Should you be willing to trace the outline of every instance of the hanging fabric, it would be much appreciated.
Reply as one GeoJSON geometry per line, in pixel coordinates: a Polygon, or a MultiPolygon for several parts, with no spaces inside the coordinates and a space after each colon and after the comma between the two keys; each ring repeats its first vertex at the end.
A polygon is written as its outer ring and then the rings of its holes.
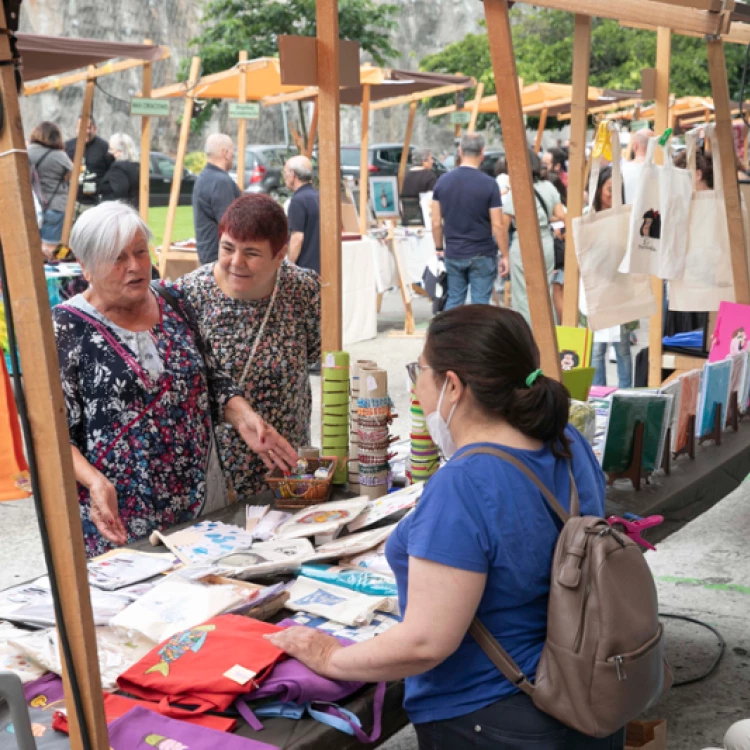
{"type": "Polygon", "coordinates": [[[0,501],[14,500],[31,496],[28,491],[29,481],[28,466],[25,459],[18,415],[11,385],[5,362],[5,358],[0,350],[0,501]]]}
{"type": "MultiPolygon", "coordinates": [[[[717,311],[722,301],[731,302],[735,300],[728,227],[721,170],[718,138],[715,133],[715,124],[705,126],[706,141],[710,143],[713,160],[714,190],[697,191],[697,174],[696,163],[697,133],[692,131],[686,135],[687,159],[693,192],[687,243],[686,262],[683,277],[670,282],[668,292],[669,310],[696,312],[717,311]]],[[[747,225],[746,209],[743,205],[743,221],[747,225]]]]}
{"type": "Polygon", "coordinates": [[[654,314],[657,308],[649,277],[645,275],[620,273],[618,269],[625,255],[632,207],[623,204],[622,181],[619,156],[621,148],[618,130],[610,125],[611,148],[615,156],[613,163],[612,208],[597,212],[592,209],[600,170],[599,158],[593,158],[589,183],[589,213],[573,220],[573,231],[576,252],[578,259],[589,327],[594,331],[627,323],[654,314]]]}
{"type": "Polygon", "coordinates": [[[685,267],[687,231],[691,205],[692,187],[690,175],[684,170],[673,167],[669,147],[659,145],[659,139],[653,137],[649,142],[645,161],[638,177],[636,193],[631,216],[626,254],[619,268],[621,273],[649,274],[664,279],[682,279],[685,267]],[[654,154],[657,147],[661,147],[664,155],[664,166],[657,166],[654,162],[654,154]]]}

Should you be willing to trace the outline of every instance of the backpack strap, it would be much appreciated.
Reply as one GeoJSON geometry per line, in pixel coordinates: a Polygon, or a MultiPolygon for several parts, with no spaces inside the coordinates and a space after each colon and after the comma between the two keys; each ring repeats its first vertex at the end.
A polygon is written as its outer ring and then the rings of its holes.
{"type": "Polygon", "coordinates": [[[470,449],[461,455],[459,459],[474,454],[486,454],[495,456],[507,462],[526,476],[530,481],[536,485],[551,508],[564,524],[570,519],[580,515],[580,508],[578,491],[574,480],[571,463],[567,462],[570,479],[570,512],[566,511],[555,496],[527,466],[513,455],[498,448],[484,446],[470,449]]]}
{"type": "Polygon", "coordinates": [[[470,625],[469,632],[488,657],[501,673],[516,687],[527,695],[532,695],[534,687],[515,662],[481,621],[476,616],[470,625]]]}

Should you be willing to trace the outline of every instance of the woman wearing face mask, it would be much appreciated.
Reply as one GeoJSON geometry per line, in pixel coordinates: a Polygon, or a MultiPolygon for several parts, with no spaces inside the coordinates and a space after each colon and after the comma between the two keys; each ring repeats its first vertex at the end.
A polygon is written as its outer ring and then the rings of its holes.
{"type": "Polygon", "coordinates": [[[320,674],[336,679],[374,681],[406,678],[405,708],[416,728],[420,750],[543,748],[547,750],[623,748],[623,731],[603,740],[585,737],[538,710],[531,700],[503,677],[467,631],[476,615],[527,675],[534,676],[546,636],[551,563],[559,529],[537,486],[517,468],[493,455],[470,453],[477,446],[500,447],[530,468],[568,510],[570,506],[570,464],[578,490],[582,515],[603,515],[606,480],[587,442],[568,423],[569,395],[562,385],[539,370],[539,353],[529,327],[520,314],[505,308],[471,305],[446,311],[432,320],[421,359],[409,367],[434,440],[451,460],[430,480],[415,511],[400,523],[388,541],[385,553],[397,579],[403,621],[375,639],[343,649],[335,638],[308,627],[290,628],[269,639],[320,674]]]}
{"type": "MultiPolygon", "coordinates": [[[[281,206],[269,196],[250,194],[239,198],[230,205],[219,224],[219,262],[205,265],[179,280],[177,285],[195,312],[203,339],[222,368],[262,418],[295,447],[309,444],[312,402],[308,368],[320,359],[320,279],[315,273],[285,261],[288,238],[287,219],[281,206]]],[[[217,432],[223,468],[240,499],[247,499],[265,489],[266,466],[247,450],[238,432],[229,425],[222,425],[217,432]]]]}

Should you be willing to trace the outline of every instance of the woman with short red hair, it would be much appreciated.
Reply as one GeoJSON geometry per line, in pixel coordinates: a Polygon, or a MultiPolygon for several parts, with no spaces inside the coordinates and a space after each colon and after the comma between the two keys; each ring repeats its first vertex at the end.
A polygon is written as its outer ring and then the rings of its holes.
{"type": "MultiPolygon", "coordinates": [[[[285,261],[288,239],[288,223],[282,207],[267,195],[248,194],[237,199],[229,207],[219,223],[219,257],[216,263],[203,266],[179,280],[177,285],[195,312],[203,339],[223,368],[260,416],[294,447],[309,444],[312,403],[308,369],[320,359],[320,280],[318,275],[285,261]]],[[[229,425],[222,425],[218,431],[222,465],[240,499],[246,499],[266,489],[264,464],[248,451],[238,432],[229,425]]]]}

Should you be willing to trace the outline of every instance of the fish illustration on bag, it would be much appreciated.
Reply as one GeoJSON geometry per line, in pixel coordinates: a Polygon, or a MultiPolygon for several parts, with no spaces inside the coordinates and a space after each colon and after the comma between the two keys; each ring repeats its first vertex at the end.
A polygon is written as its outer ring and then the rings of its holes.
{"type": "Polygon", "coordinates": [[[208,634],[216,629],[216,624],[198,626],[178,634],[169,639],[157,653],[163,660],[147,670],[146,675],[157,672],[167,678],[170,669],[169,665],[180,658],[189,651],[196,653],[201,649],[205,642],[208,634]]]}

